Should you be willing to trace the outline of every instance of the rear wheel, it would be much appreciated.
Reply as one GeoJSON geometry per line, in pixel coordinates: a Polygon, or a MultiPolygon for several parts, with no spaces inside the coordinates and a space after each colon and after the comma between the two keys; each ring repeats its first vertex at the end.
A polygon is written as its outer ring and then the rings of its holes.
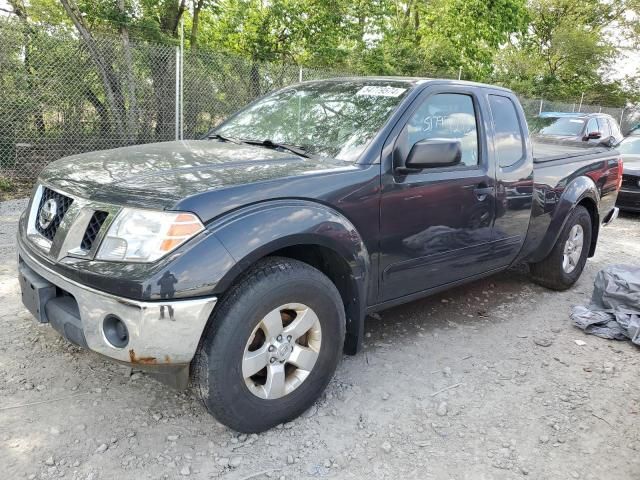
{"type": "Polygon", "coordinates": [[[260,262],[230,289],[216,309],[199,348],[192,368],[194,387],[208,410],[223,424],[242,432],[259,432],[293,419],[309,408],[321,394],[332,377],[341,355],[345,332],[345,312],[340,295],[333,283],[317,269],[296,260],[273,257],[260,262]]]}
{"type": "Polygon", "coordinates": [[[589,213],[583,206],[577,206],[571,213],[557,241],[549,255],[541,262],[530,264],[532,276],[536,283],[555,290],[565,290],[569,288],[578,280],[585,266],[591,244],[592,225],[589,213]]]}

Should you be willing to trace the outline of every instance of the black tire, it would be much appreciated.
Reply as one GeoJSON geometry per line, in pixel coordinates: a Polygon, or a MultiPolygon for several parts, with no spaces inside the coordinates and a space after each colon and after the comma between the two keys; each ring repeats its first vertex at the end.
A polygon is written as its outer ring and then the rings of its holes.
{"type": "Polygon", "coordinates": [[[541,262],[529,264],[533,280],[537,283],[550,289],[562,291],[569,288],[577,281],[581,274],[586,263],[591,244],[592,236],[592,226],[591,217],[588,211],[582,206],[577,206],[571,213],[557,241],[549,255],[541,262]],[[563,258],[565,245],[572,228],[576,225],[581,225],[583,232],[583,244],[581,253],[573,271],[567,273],[563,267],[563,258]]]}
{"type": "Polygon", "coordinates": [[[320,396],[333,376],[342,353],[345,333],[345,311],[340,295],[334,284],[320,271],[302,262],[282,257],[270,257],[257,263],[228,291],[215,309],[192,364],[192,382],[195,390],[209,412],[221,423],[237,431],[248,433],[257,433],[294,419],[310,407],[320,396]],[[310,307],[317,315],[321,328],[321,341],[316,362],[305,380],[291,392],[277,399],[261,399],[250,391],[242,375],[242,361],[248,341],[256,327],[266,314],[287,303],[301,303],[310,307]]]}

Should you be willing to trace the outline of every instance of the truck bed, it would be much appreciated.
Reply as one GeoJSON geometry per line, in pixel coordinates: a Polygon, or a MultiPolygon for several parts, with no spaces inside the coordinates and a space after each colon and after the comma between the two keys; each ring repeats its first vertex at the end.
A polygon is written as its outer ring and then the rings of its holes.
{"type": "Polygon", "coordinates": [[[595,155],[601,155],[613,152],[613,149],[602,146],[586,143],[553,142],[548,140],[543,140],[532,138],[532,145],[533,149],[534,163],[543,163],[557,161],[562,161],[571,162],[577,160],[577,157],[585,157],[595,155]]]}
{"type": "Polygon", "coordinates": [[[532,138],[535,183],[532,209],[526,239],[521,252],[521,256],[531,262],[538,262],[546,257],[555,243],[556,239],[569,212],[580,199],[584,192],[591,190],[588,202],[592,202],[592,213],[597,220],[594,234],[597,235],[600,223],[610,215],[614,207],[621,174],[620,156],[616,149],[592,144],[567,143],[553,142],[532,138]]]}

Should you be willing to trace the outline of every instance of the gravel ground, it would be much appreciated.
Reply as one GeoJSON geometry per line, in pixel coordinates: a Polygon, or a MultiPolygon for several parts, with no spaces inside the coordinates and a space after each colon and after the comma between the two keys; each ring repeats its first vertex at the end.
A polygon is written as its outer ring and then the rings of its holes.
{"type": "Polygon", "coordinates": [[[368,321],[364,352],[344,359],[324,396],[301,418],[260,435],[239,435],[213,420],[189,392],[176,393],[142,373],[111,364],[62,340],[49,326],[36,324],[20,304],[13,241],[18,214],[26,203],[18,200],[0,204],[0,408],[0,464],[3,478],[137,479],[182,478],[260,479],[265,478],[403,478],[459,480],[518,479],[640,479],[640,349],[627,342],[613,342],[590,336],[571,326],[568,316],[571,305],[588,302],[595,272],[611,263],[637,263],[640,256],[640,216],[624,216],[603,232],[598,251],[574,289],[558,294],[533,285],[521,270],[513,270],[434,297],[389,310],[368,321]]]}

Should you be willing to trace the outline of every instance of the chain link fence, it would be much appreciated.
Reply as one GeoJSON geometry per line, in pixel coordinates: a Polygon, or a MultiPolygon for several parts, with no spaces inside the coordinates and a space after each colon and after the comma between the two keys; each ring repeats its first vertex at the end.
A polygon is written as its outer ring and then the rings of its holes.
{"type": "MultiPolygon", "coordinates": [[[[46,164],[65,156],[89,151],[182,138],[199,138],[229,115],[255,98],[275,89],[304,80],[349,76],[354,72],[303,68],[294,65],[255,63],[242,58],[204,50],[186,50],[181,60],[178,46],[132,42],[128,45],[117,37],[96,37],[94,43],[89,45],[78,38],[74,31],[49,27],[38,27],[14,20],[2,19],[0,23],[0,179],[29,182],[34,179],[46,164]]],[[[576,105],[522,99],[527,113],[533,117],[541,111],[576,111],[576,105]]],[[[604,111],[620,120],[624,129],[639,121],[637,111],[582,105],[580,111],[604,111]]]]}
{"type": "Polygon", "coordinates": [[[0,176],[21,180],[33,179],[48,162],[72,154],[133,144],[174,139],[174,123],[175,99],[172,84],[175,80],[175,50],[172,46],[134,44],[128,49],[129,55],[125,56],[121,44],[113,39],[99,39],[94,46],[102,57],[102,71],[97,67],[86,44],[67,32],[33,27],[17,21],[0,21],[0,176]]]}
{"type": "Polygon", "coordinates": [[[35,28],[16,21],[1,19],[0,24],[0,178],[28,181],[34,179],[46,164],[62,157],[83,152],[182,138],[199,138],[229,115],[256,98],[270,91],[299,81],[349,75],[327,69],[301,69],[294,65],[253,63],[245,59],[208,51],[185,51],[182,60],[177,46],[132,42],[125,48],[120,38],[96,36],[94,45],[87,45],[72,32],[47,28],[35,28]],[[183,68],[180,76],[177,63],[183,68]]]}

